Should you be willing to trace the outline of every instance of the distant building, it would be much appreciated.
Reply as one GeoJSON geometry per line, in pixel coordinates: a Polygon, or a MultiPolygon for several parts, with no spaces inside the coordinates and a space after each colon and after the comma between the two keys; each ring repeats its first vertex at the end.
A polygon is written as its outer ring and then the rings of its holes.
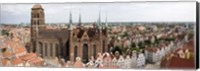
{"type": "Polygon", "coordinates": [[[141,67],[145,65],[146,61],[145,62],[145,57],[143,53],[139,53],[137,60],[137,67],[141,67]]]}
{"type": "Polygon", "coordinates": [[[137,55],[136,51],[133,51],[132,53],[131,64],[132,68],[136,68],[137,66],[137,55]]]}
{"type": "Polygon", "coordinates": [[[124,60],[123,56],[119,56],[121,57],[119,58],[117,64],[119,67],[120,68],[124,68],[125,67],[124,64],[125,63],[124,60]]]}
{"type": "MultiPolygon", "coordinates": [[[[63,58],[66,60],[75,61],[75,58],[79,56],[81,57],[83,62],[85,63],[88,62],[89,57],[93,56],[96,57],[96,53],[101,52],[105,52],[108,50],[107,45],[107,26],[102,26],[100,14],[99,15],[98,24],[93,24],[93,27],[91,28],[86,28],[82,26],[81,25],[81,16],[79,19],[79,23],[77,28],[72,28],[73,23],[72,22],[72,15],[70,11],[69,28],[67,29],[48,29],[46,28],[45,19],[45,15],[44,10],[41,5],[37,4],[32,7],[31,16],[31,38],[32,46],[30,50],[31,52],[35,52],[39,54],[43,57],[51,58],[54,57],[63,58]]],[[[107,24],[107,23],[108,22],[104,23],[107,24]]]]}
{"type": "Polygon", "coordinates": [[[146,48],[145,51],[145,55],[148,62],[153,63],[157,62],[159,58],[159,49],[155,47],[148,47],[150,48],[146,48]]]}
{"type": "Polygon", "coordinates": [[[124,64],[125,68],[131,68],[131,62],[132,64],[131,59],[129,55],[125,57],[127,58],[124,60],[124,64]]]}

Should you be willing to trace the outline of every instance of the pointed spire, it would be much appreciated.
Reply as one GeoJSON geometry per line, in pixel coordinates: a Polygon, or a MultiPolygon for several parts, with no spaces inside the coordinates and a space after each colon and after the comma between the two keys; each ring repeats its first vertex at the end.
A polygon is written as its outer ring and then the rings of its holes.
{"type": "Polygon", "coordinates": [[[69,18],[69,30],[72,30],[72,14],[70,9],[69,18]]]}
{"type": "Polygon", "coordinates": [[[81,23],[81,14],[79,9],[79,20],[78,27],[80,28],[82,24],[81,23]]]}
{"type": "Polygon", "coordinates": [[[70,18],[69,23],[72,24],[72,14],[70,9],[70,18]]]}
{"type": "Polygon", "coordinates": [[[106,15],[105,26],[106,29],[108,27],[107,18],[107,13],[106,15]]]}
{"type": "Polygon", "coordinates": [[[99,10],[99,14],[98,23],[98,27],[101,31],[101,14],[99,10]]]}

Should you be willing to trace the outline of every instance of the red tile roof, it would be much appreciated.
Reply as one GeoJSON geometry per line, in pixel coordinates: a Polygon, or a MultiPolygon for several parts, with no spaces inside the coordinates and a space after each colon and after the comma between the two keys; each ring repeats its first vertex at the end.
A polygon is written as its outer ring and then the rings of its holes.
{"type": "Polygon", "coordinates": [[[11,60],[11,63],[14,65],[24,62],[19,58],[15,58],[11,60]]]}
{"type": "Polygon", "coordinates": [[[151,52],[156,52],[157,50],[158,49],[154,47],[150,47],[146,49],[151,52]]]}
{"type": "Polygon", "coordinates": [[[43,61],[39,58],[35,58],[33,59],[28,63],[33,64],[37,64],[42,62],[43,61]]]}
{"type": "Polygon", "coordinates": [[[22,57],[23,58],[21,59],[26,61],[30,59],[38,57],[37,56],[37,54],[35,53],[31,53],[29,54],[22,57]]]}
{"type": "Polygon", "coordinates": [[[27,48],[20,46],[19,47],[14,49],[15,50],[15,54],[21,53],[26,51],[26,49],[27,48]]]}
{"type": "Polygon", "coordinates": [[[77,60],[74,64],[74,67],[81,68],[83,67],[83,62],[82,64],[81,60],[77,60]]]}
{"type": "Polygon", "coordinates": [[[6,50],[4,53],[5,58],[6,57],[8,57],[12,56],[12,55],[11,51],[6,50]]]}
{"type": "Polygon", "coordinates": [[[168,68],[195,68],[195,66],[194,59],[184,59],[177,57],[172,57],[171,62],[169,64],[168,68]]]}
{"type": "Polygon", "coordinates": [[[5,66],[7,64],[7,60],[6,59],[2,59],[3,66],[5,66]]]}

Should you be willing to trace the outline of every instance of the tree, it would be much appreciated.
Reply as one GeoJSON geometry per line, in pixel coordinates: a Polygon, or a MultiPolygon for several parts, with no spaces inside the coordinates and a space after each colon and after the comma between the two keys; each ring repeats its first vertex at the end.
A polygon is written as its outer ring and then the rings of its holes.
{"type": "Polygon", "coordinates": [[[143,48],[141,49],[145,48],[145,43],[143,42],[139,42],[138,44],[139,48],[143,48]]]}
{"type": "Polygon", "coordinates": [[[131,48],[131,51],[135,50],[135,51],[139,52],[140,50],[140,48],[131,48]]]}
{"type": "Polygon", "coordinates": [[[114,46],[114,47],[111,51],[112,53],[116,53],[114,52],[119,51],[120,54],[122,54],[123,49],[118,46],[114,46]]]}
{"type": "Polygon", "coordinates": [[[9,35],[9,31],[8,30],[4,30],[4,29],[0,32],[2,32],[2,35],[7,35],[8,36],[9,35]]]}
{"type": "Polygon", "coordinates": [[[134,47],[136,47],[136,43],[132,42],[131,45],[132,49],[134,47]]]}
{"type": "Polygon", "coordinates": [[[128,32],[124,32],[122,36],[123,37],[128,37],[129,36],[128,32]]]}
{"type": "Polygon", "coordinates": [[[143,42],[147,45],[151,45],[151,41],[150,40],[146,40],[143,42]]]}

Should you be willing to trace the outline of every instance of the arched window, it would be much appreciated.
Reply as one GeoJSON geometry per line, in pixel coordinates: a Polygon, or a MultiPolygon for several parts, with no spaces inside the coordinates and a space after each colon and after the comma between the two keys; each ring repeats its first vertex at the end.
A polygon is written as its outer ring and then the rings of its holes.
{"type": "Polygon", "coordinates": [[[47,47],[48,49],[47,43],[45,43],[45,55],[46,57],[48,53],[47,52],[47,47]]]}
{"type": "Polygon", "coordinates": [[[50,43],[50,49],[51,53],[50,51],[50,56],[53,56],[53,45],[54,44],[50,43]]]}
{"type": "Polygon", "coordinates": [[[55,44],[56,48],[56,56],[59,57],[59,48],[58,44],[55,44]]]}
{"type": "Polygon", "coordinates": [[[40,41],[39,43],[39,46],[40,50],[39,51],[42,57],[43,57],[43,45],[40,41]]]}
{"type": "Polygon", "coordinates": [[[74,60],[76,60],[76,58],[78,55],[78,47],[76,45],[74,48],[74,60]]]}
{"type": "Polygon", "coordinates": [[[103,40],[103,48],[102,46],[103,50],[102,48],[103,52],[105,52],[105,40],[103,40]]]}
{"type": "Polygon", "coordinates": [[[94,45],[93,50],[93,55],[95,59],[96,56],[96,45],[94,45]]]}
{"type": "Polygon", "coordinates": [[[85,44],[84,43],[82,52],[83,56],[82,59],[83,63],[87,63],[88,61],[88,46],[89,45],[85,44]]]}

